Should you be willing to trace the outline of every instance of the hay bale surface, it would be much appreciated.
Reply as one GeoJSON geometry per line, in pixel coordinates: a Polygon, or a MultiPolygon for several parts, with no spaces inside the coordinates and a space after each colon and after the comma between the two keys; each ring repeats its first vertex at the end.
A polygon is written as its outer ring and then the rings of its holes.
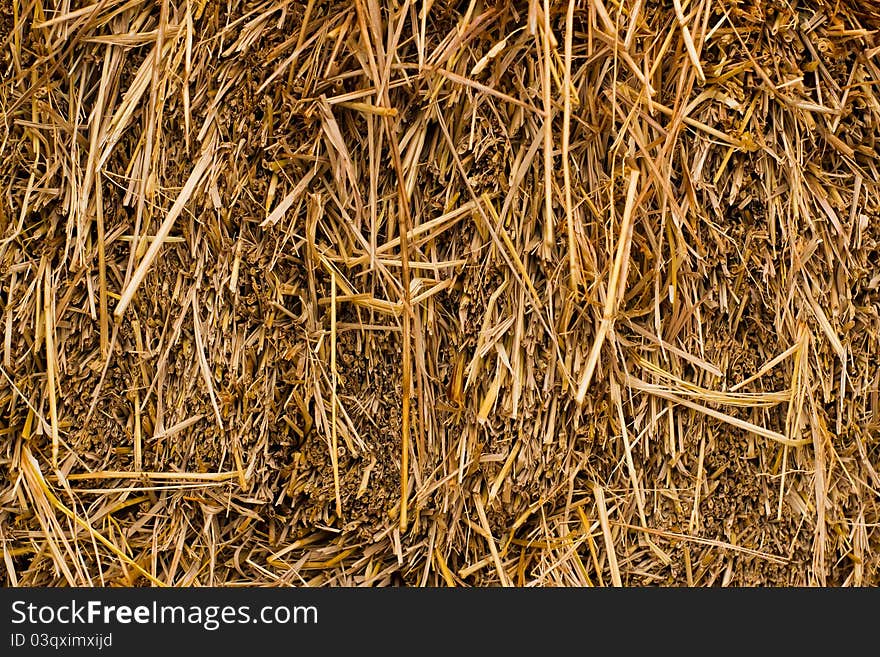
{"type": "Polygon", "coordinates": [[[880,585],[880,188],[879,13],[867,0],[622,0],[489,2],[430,0],[132,0],[13,2],[0,7],[0,527],[5,585],[527,585],[880,585]]]}

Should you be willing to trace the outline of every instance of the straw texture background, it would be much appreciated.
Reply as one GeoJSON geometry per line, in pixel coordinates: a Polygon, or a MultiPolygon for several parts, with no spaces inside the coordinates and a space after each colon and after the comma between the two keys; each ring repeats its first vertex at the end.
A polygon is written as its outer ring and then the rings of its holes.
{"type": "Polygon", "coordinates": [[[880,585],[880,156],[880,13],[873,2],[850,0],[539,0],[512,2],[420,0],[15,0],[0,7],[0,540],[4,585],[282,585],[343,586],[880,585]]]}

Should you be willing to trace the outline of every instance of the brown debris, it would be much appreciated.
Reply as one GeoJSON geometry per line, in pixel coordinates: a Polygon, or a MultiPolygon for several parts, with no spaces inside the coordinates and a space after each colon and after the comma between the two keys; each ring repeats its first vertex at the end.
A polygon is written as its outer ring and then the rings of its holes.
{"type": "Polygon", "coordinates": [[[440,586],[677,585],[880,585],[880,106],[877,94],[880,16],[872,1],[524,0],[513,2],[272,0],[15,3],[0,12],[0,536],[6,585],[436,585],[440,586]]]}

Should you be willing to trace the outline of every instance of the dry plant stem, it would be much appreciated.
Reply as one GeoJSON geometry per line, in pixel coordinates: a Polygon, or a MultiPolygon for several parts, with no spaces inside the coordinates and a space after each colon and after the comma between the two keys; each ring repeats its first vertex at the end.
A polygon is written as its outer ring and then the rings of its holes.
{"type": "Polygon", "coordinates": [[[96,220],[97,226],[99,281],[99,322],[101,354],[103,358],[109,357],[109,319],[106,262],[105,240],[106,238],[103,205],[103,195],[101,189],[101,184],[97,184],[95,193],[96,199],[96,220]]]}
{"type": "Polygon", "coordinates": [[[681,0],[673,0],[673,4],[680,29],[681,29],[683,38],[688,55],[695,70],[697,77],[701,84],[705,84],[706,79],[701,66],[699,55],[696,50],[690,31],[687,25],[682,6],[681,0]]]}
{"type": "Polygon", "coordinates": [[[52,468],[58,468],[59,441],[59,422],[57,406],[57,373],[55,339],[55,313],[53,301],[54,295],[50,274],[50,267],[48,263],[44,263],[43,295],[44,299],[43,311],[45,323],[45,339],[47,370],[47,384],[49,396],[49,403],[52,443],[52,468]]]}
{"type": "Polygon", "coordinates": [[[593,489],[593,494],[597,508],[606,550],[611,577],[612,584],[616,587],[622,587],[622,581],[610,526],[603,488],[598,484],[594,484],[593,489]]]}
{"type": "Polygon", "coordinates": [[[331,425],[332,435],[331,455],[334,481],[334,488],[337,516],[342,517],[342,504],[340,490],[340,482],[338,458],[338,437],[337,414],[338,401],[337,394],[337,291],[335,270],[331,274],[331,357],[332,397],[331,425]]]}
{"type": "Polygon", "coordinates": [[[600,324],[578,386],[576,399],[579,404],[583,402],[585,398],[606,337],[613,327],[616,310],[626,282],[621,275],[627,261],[632,240],[632,223],[639,173],[639,169],[633,168],[630,173],[624,212],[620,226],[620,232],[617,242],[617,250],[609,276],[605,299],[604,309],[600,324]]]}
{"type": "Polygon", "coordinates": [[[502,563],[495,540],[491,534],[491,530],[483,503],[480,494],[474,498],[476,508],[484,534],[484,536],[489,546],[491,556],[501,583],[505,587],[509,587],[510,583],[502,563]]]}
{"type": "Polygon", "coordinates": [[[220,482],[227,481],[238,477],[239,471],[215,473],[181,472],[155,472],[141,471],[137,472],[117,471],[111,471],[107,470],[93,473],[75,473],[66,475],[65,480],[70,481],[104,479],[133,479],[156,480],[186,480],[220,482]]]}
{"type": "MultiPolygon", "coordinates": [[[[572,203],[571,178],[571,167],[569,151],[571,128],[571,106],[572,86],[571,73],[572,63],[574,0],[569,0],[568,8],[566,14],[564,52],[564,79],[563,83],[564,105],[563,127],[561,155],[563,168],[564,196],[568,245],[568,251],[570,282],[571,289],[576,291],[581,280],[576,249],[574,221],[572,203]]],[[[545,112],[550,113],[546,107],[545,112]]]]}
{"type": "MultiPolygon", "coordinates": [[[[555,220],[552,203],[553,185],[553,138],[551,94],[551,78],[550,43],[551,35],[550,12],[550,0],[544,0],[542,35],[543,54],[542,59],[543,68],[542,89],[544,116],[543,143],[544,161],[544,239],[543,257],[548,258],[555,240],[555,220]]],[[[568,87],[562,91],[568,96],[568,87]]]]}

